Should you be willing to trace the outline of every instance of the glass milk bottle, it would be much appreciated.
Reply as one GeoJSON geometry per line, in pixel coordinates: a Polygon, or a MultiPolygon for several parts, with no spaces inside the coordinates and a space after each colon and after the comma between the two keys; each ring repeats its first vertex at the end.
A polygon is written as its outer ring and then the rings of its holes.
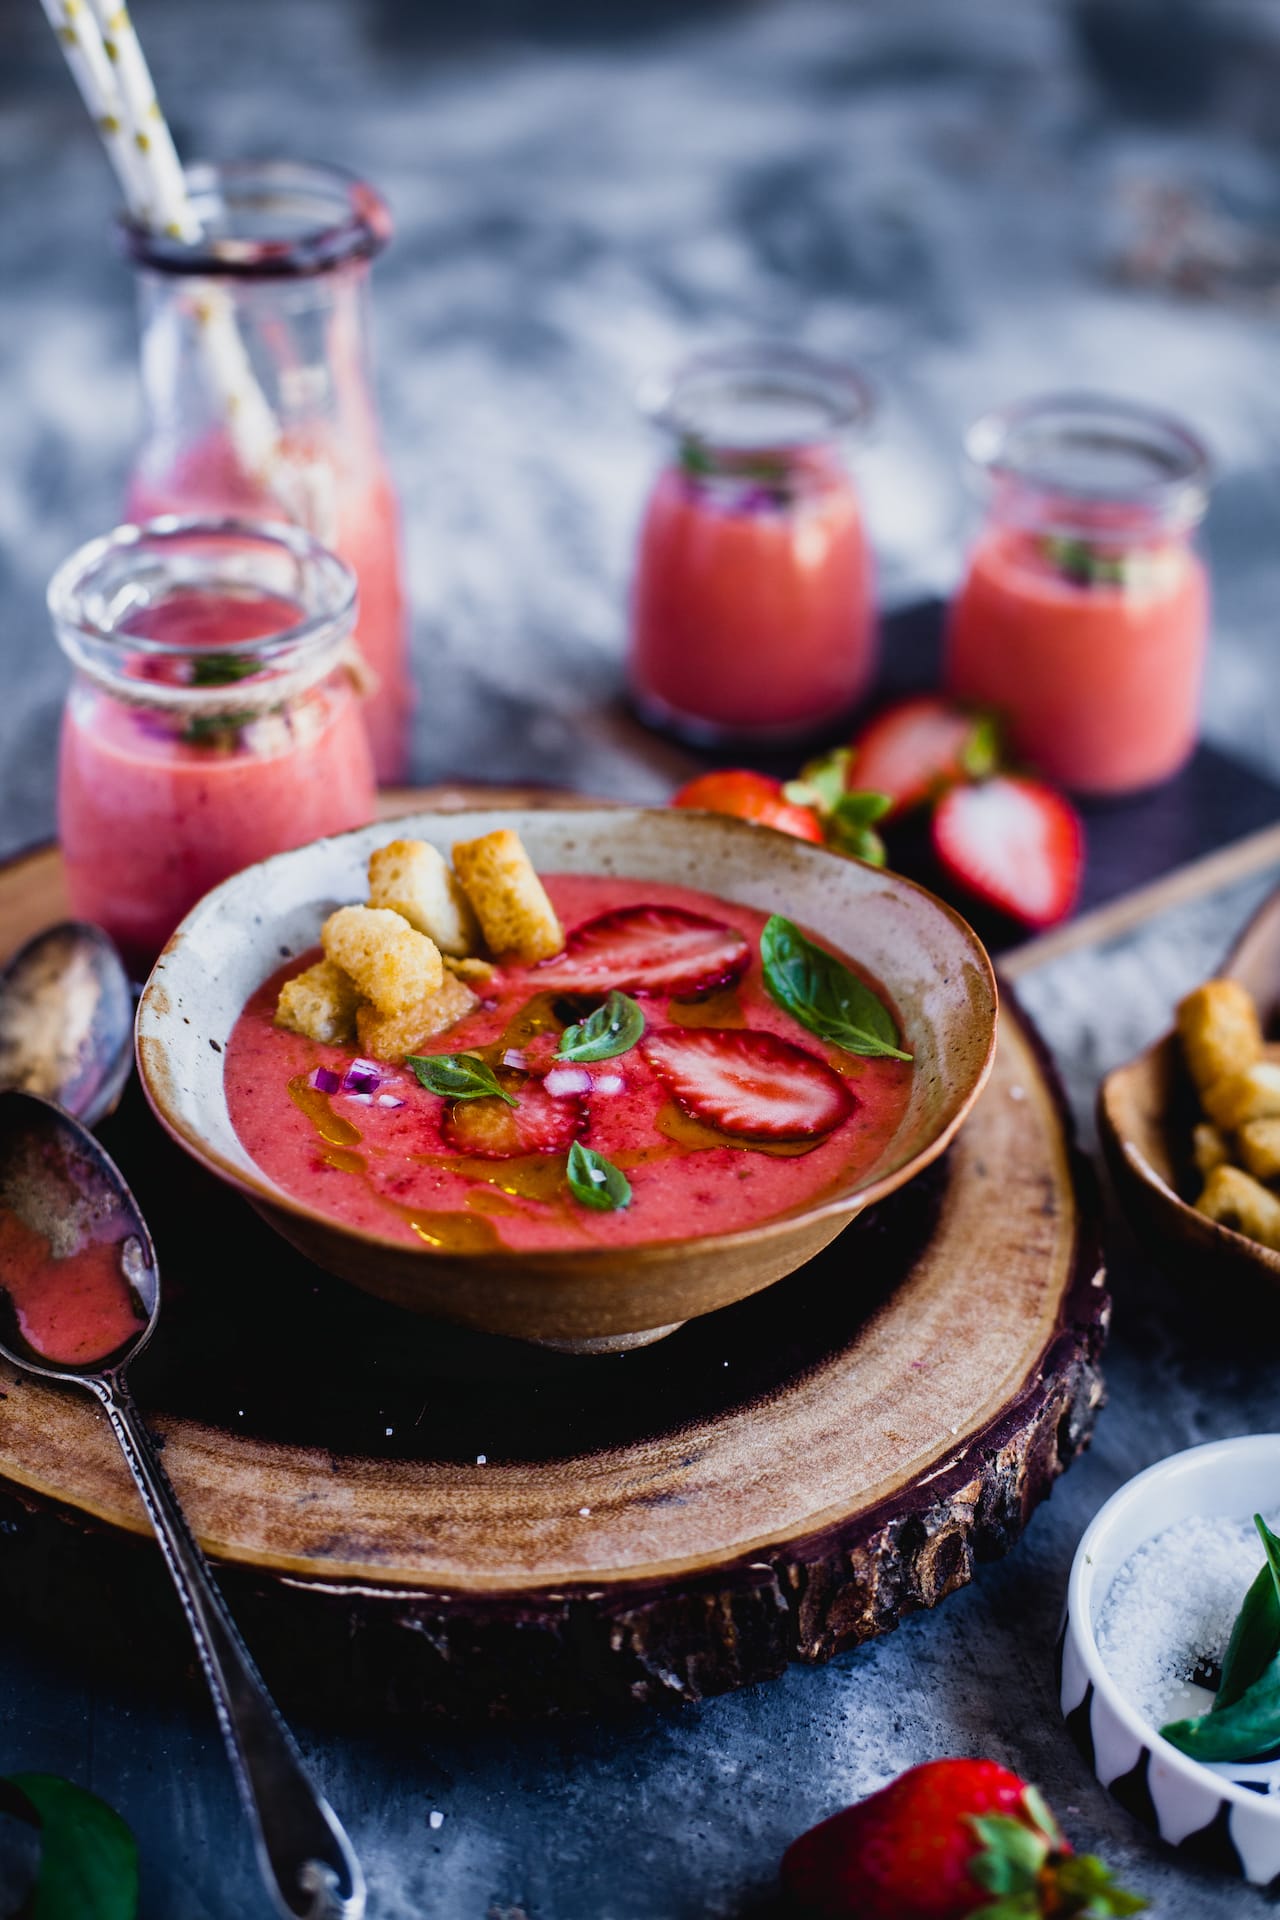
{"type": "Polygon", "coordinates": [[[1105,397],[1068,395],[1032,400],[979,420],[968,436],[967,449],[987,495],[987,515],[948,619],[946,685],[959,697],[1000,712],[1013,750],[1046,776],[1083,795],[1120,795],[1152,787],[1176,773],[1194,749],[1209,633],[1209,577],[1192,541],[1207,503],[1209,468],[1204,447],[1180,421],[1132,402],[1105,397]]]}
{"type": "Polygon", "coordinates": [[[366,716],[379,778],[384,784],[404,777],[411,699],[397,501],[383,454],[369,372],[369,268],[391,235],[388,209],[373,188],[335,169],[287,162],[193,166],[187,173],[190,196],[206,237],[192,245],[124,221],[123,232],[138,278],[146,423],[128,494],[128,517],[141,521],[164,513],[219,514],[298,523],[350,563],[359,581],[358,649],[371,674],[366,716]]]}
{"type": "Polygon", "coordinates": [[[856,374],[843,367],[780,347],[752,346],[697,355],[646,396],[650,416],[667,437],[667,453],[651,493],[641,531],[633,594],[628,673],[633,700],[644,719],[693,743],[786,744],[820,732],[847,713],[867,690],[877,661],[872,559],[845,447],[869,412],[868,392],[856,374]]]}
{"type": "Polygon", "coordinates": [[[55,635],[75,670],[63,717],[58,786],[59,835],[72,911],[112,934],[138,978],[144,976],[173,929],[203,894],[241,868],[288,848],[368,823],[377,808],[372,759],[349,658],[357,589],[351,568],[299,528],[171,517],[140,526],[124,526],[82,548],[60,567],[48,590],[55,635]]]}

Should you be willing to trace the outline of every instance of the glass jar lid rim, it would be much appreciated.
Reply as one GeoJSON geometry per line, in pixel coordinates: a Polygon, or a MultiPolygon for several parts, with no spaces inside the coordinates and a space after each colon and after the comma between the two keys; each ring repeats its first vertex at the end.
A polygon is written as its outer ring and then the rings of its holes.
{"type": "Polygon", "coordinates": [[[345,637],[355,618],[358,580],[348,563],[301,528],[285,524],[210,516],[164,515],[141,523],[126,523],[82,545],[59,566],[47,588],[47,605],[56,629],[96,648],[118,646],[131,654],[186,659],[195,651],[191,644],[129,632],[123,623],[106,625],[88,616],[82,597],[110,561],[131,551],[162,550],[166,542],[193,544],[201,539],[238,540],[262,550],[283,550],[299,564],[306,563],[324,590],[323,603],[289,626],[262,636],[218,643],[219,655],[254,657],[265,664],[282,655],[291,658],[345,637]]]}
{"type": "Polygon", "coordinates": [[[252,208],[274,199],[309,204],[310,218],[296,220],[296,232],[242,236],[217,232],[193,242],[150,228],[129,213],[120,214],[118,224],[126,252],[134,264],[157,272],[204,277],[299,278],[322,274],[347,263],[377,257],[391,237],[391,216],[383,196],[356,174],[328,162],[234,160],[225,162],[196,161],[183,168],[189,194],[198,209],[252,208]]]}
{"type": "Polygon", "coordinates": [[[862,374],[847,364],[782,344],[756,342],[705,350],[687,357],[666,373],[650,376],[639,388],[638,403],[646,418],[680,439],[727,451],[794,451],[836,439],[865,424],[872,410],[872,390],[862,374]],[[736,425],[698,410],[714,394],[736,396],[742,403],[742,420],[736,425]],[[784,424],[786,403],[809,411],[789,428],[784,424]],[[759,414],[753,425],[750,402],[776,416],[767,426],[759,414]]]}
{"type": "Polygon", "coordinates": [[[965,435],[965,450],[972,464],[989,480],[1023,484],[1039,491],[1088,504],[1108,502],[1184,513],[1192,519],[1203,511],[1212,472],[1208,451],[1193,431],[1174,415],[1130,399],[1090,392],[1068,392],[1032,398],[978,417],[965,435]],[[1055,465],[1046,445],[1056,438],[1060,455],[1069,448],[1128,449],[1132,470],[1124,476],[1102,471],[1092,480],[1077,466],[1055,465]]]}

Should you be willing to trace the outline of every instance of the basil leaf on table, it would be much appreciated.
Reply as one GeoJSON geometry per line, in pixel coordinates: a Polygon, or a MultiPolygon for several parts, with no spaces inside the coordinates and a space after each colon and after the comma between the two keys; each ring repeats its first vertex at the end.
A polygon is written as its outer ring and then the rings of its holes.
{"type": "Polygon", "coordinates": [[[1234,1704],[1264,1673],[1269,1663],[1280,1653],[1280,1541],[1258,1514],[1254,1518],[1268,1558],[1248,1592],[1235,1622],[1224,1660],[1220,1685],[1211,1711],[1216,1713],[1234,1704]]]}
{"type": "Polygon", "coordinates": [[[442,1097],[457,1100],[496,1096],[515,1109],[519,1102],[500,1085],[492,1070],[483,1062],[468,1053],[425,1056],[407,1056],[406,1062],[425,1089],[442,1097]]]}
{"type": "Polygon", "coordinates": [[[630,1050],[644,1034],[645,1026],[644,1014],[635,1000],[618,990],[612,990],[603,1004],[581,1022],[568,1026],[562,1034],[557,1053],[559,1061],[592,1063],[616,1057],[630,1050]]]}
{"type": "Polygon", "coordinates": [[[774,1001],[813,1033],[851,1053],[871,1057],[886,1057],[909,1061],[913,1058],[898,1046],[899,1036],[894,1019],[879,997],[834,956],[807,939],[793,923],[776,913],[768,920],[760,938],[765,985],[774,1001]]]}
{"type": "Polygon", "coordinates": [[[41,1858],[37,1879],[22,1909],[24,1920],[136,1920],[139,1897],[137,1845],[129,1828],[110,1806],[94,1795],[55,1775],[19,1772],[0,1781],[0,1808],[41,1828],[41,1858]]]}
{"type": "Polygon", "coordinates": [[[632,1188],[624,1173],[605,1158],[576,1140],[568,1152],[567,1179],[571,1192],[580,1203],[595,1210],[608,1211],[619,1210],[629,1205],[632,1198],[632,1188]]]}

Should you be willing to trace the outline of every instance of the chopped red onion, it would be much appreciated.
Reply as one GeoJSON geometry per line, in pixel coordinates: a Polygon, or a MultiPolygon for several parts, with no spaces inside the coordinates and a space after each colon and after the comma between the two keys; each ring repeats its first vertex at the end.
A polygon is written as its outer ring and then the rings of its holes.
{"type": "Polygon", "coordinates": [[[368,1092],[354,1092],[349,1096],[353,1103],[368,1106],[373,1105],[373,1095],[368,1092]]]}
{"type": "Polygon", "coordinates": [[[592,1086],[592,1077],[585,1068],[576,1066],[555,1067],[546,1075],[543,1083],[548,1094],[554,1098],[573,1096],[589,1092],[592,1086]]]}
{"type": "Polygon", "coordinates": [[[384,1077],[382,1069],[374,1062],[358,1058],[351,1063],[341,1083],[341,1092],[348,1094],[373,1094],[378,1090],[384,1077]]]}
{"type": "Polygon", "coordinates": [[[599,1094],[610,1095],[621,1092],[625,1084],[622,1076],[615,1073],[610,1073],[596,1076],[593,1083],[594,1091],[599,1094]]]}
{"type": "Polygon", "coordinates": [[[527,1059],[525,1053],[519,1049],[512,1048],[506,1050],[502,1057],[502,1064],[511,1068],[523,1071],[527,1066],[527,1059]]]}
{"type": "Polygon", "coordinates": [[[388,1093],[382,1093],[377,1096],[377,1103],[380,1107],[393,1109],[402,1107],[407,1103],[396,1095],[388,1093]]]}
{"type": "Polygon", "coordinates": [[[330,1069],[320,1066],[315,1069],[309,1080],[309,1085],[314,1089],[326,1095],[338,1092],[342,1084],[340,1075],[330,1069]]]}

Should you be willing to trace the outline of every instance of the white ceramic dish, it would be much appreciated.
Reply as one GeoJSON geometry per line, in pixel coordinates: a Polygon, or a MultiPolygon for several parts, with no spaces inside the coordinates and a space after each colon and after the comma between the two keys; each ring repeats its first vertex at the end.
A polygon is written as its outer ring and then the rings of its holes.
{"type": "Polygon", "coordinates": [[[1280,1760],[1259,1764],[1205,1764],[1191,1759],[1167,1742],[1125,1698],[1103,1662],[1095,1628],[1116,1572],[1141,1545],[1171,1526],[1195,1517],[1249,1518],[1254,1512],[1274,1509],[1280,1490],[1280,1434],[1263,1434],[1206,1444],[1169,1457],[1127,1482],[1099,1511],[1081,1539],[1071,1570],[1062,1647],[1061,1702],[1063,1714],[1099,1778],[1130,1812],[1155,1829],[1163,1840],[1203,1862],[1265,1887],[1280,1875],[1280,1760]]]}

